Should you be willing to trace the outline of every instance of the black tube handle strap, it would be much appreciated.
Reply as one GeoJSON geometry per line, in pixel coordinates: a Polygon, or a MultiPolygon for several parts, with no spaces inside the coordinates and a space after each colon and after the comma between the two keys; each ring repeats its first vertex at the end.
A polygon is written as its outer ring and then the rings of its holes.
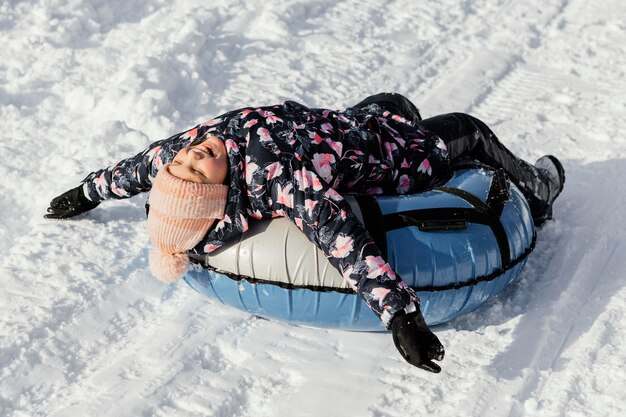
{"type": "Polygon", "coordinates": [[[435,187],[434,190],[448,193],[462,199],[470,204],[473,208],[444,208],[422,209],[385,215],[382,219],[382,223],[387,231],[409,226],[416,226],[423,231],[432,231],[461,230],[467,227],[468,223],[484,224],[490,227],[495,238],[500,252],[502,268],[508,268],[511,263],[511,254],[507,235],[500,219],[504,206],[510,196],[507,179],[503,170],[496,170],[493,175],[487,202],[464,190],[452,187],[435,187]]]}

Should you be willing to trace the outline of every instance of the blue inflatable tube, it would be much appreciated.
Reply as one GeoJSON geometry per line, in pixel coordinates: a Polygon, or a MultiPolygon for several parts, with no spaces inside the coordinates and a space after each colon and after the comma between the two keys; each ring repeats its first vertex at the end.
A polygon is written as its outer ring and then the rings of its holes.
{"type": "MultiPolygon", "coordinates": [[[[476,309],[495,296],[520,274],[534,246],[536,234],[527,201],[516,187],[507,181],[502,171],[479,169],[466,169],[457,172],[448,183],[431,191],[407,196],[389,196],[355,199],[351,204],[386,255],[388,261],[402,278],[417,291],[425,319],[430,326],[443,323],[476,309]]],[[[206,268],[197,267],[187,273],[185,280],[195,290],[223,303],[262,317],[308,326],[364,331],[385,330],[377,316],[342,282],[334,283],[324,278],[319,282],[299,283],[297,275],[305,270],[327,271],[326,267],[302,265],[300,257],[295,263],[294,271],[283,273],[290,278],[270,280],[258,274],[241,273],[241,267],[213,270],[212,259],[208,258],[202,261],[206,268]]],[[[277,252],[277,233],[271,233],[266,244],[256,243],[254,255],[263,259],[262,251],[277,252]]],[[[238,248],[237,257],[253,251],[238,248]]],[[[283,234],[288,239],[296,233],[304,235],[293,226],[296,232],[283,234]]],[[[262,231],[257,237],[263,238],[270,233],[262,231]]],[[[302,248],[301,254],[315,249],[302,248]]]]}

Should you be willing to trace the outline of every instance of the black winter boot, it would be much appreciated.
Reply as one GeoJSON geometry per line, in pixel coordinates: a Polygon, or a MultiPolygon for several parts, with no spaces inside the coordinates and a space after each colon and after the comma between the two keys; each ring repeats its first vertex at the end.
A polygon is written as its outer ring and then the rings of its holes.
{"type": "Polygon", "coordinates": [[[564,168],[558,159],[552,155],[544,155],[537,160],[534,165],[537,170],[546,178],[549,190],[549,194],[548,201],[546,201],[546,209],[545,213],[535,218],[534,219],[535,226],[539,227],[548,220],[552,218],[552,207],[555,200],[561,192],[564,186],[565,178],[564,168]]]}

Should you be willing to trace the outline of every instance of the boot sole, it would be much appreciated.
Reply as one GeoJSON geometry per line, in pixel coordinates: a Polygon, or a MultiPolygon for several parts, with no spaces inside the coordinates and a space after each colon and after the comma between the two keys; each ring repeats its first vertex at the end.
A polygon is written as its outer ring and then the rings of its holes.
{"type": "Polygon", "coordinates": [[[548,155],[547,157],[554,163],[557,169],[559,177],[560,183],[560,187],[555,197],[559,195],[563,189],[564,188],[565,178],[566,180],[564,169],[561,163],[556,157],[552,155],[548,155]]]}
{"type": "MultiPolygon", "coordinates": [[[[560,187],[555,196],[553,202],[560,194],[564,187],[565,179],[565,174],[564,169],[561,163],[555,156],[551,155],[546,155],[554,164],[557,170],[559,177],[560,183],[560,187]]],[[[548,210],[545,215],[539,218],[533,220],[535,226],[540,227],[548,220],[552,219],[553,209],[551,204],[548,210]]]]}

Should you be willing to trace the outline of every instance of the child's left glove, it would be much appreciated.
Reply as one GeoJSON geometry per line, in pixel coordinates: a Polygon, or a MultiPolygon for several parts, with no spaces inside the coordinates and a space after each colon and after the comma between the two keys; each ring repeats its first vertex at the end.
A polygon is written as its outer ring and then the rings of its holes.
{"type": "Polygon", "coordinates": [[[66,219],[90,210],[98,206],[100,203],[89,200],[85,195],[83,191],[83,184],[66,192],[55,198],[51,201],[50,206],[47,210],[48,214],[44,215],[45,218],[54,219],[66,219]]]}
{"type": "Polygon", "coordinates": [[[433,362],[433,360],[440,361],[444,358],[445,353],[444,348],[437,337],[431,332],[426,323],[420,310],[419,302],[406,308],[411,312],[402,311],[396,314],[392,320],[390,325],[392,332],[394,342],[396,347],[406,361],[417,367],[435,373],[441,372],[441,367],[433,362]]]}

